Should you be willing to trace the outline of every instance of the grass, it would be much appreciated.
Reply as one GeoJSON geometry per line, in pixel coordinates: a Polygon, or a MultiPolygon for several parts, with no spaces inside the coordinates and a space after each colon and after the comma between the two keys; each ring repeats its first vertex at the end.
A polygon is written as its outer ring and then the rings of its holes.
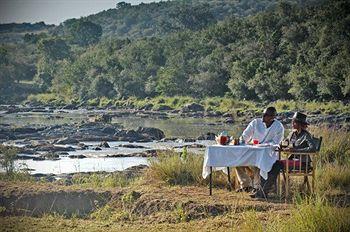
{"type": "MultiPolygon", "coordinates": [[[[331,101],[327,102],[311,101],[306,102],[291,100],[280,100],[266,104],[261,102],[242,100],[224,97],[208,97],[203,99],[199,99],[187,96],[176,96],[172,97],[156,96],[158,97],[148,98],[148,97],[139,99],[135,97],[130,97],[126,99],[111,99],[104,97],[90,99],[83,104],[90,106],[94,106],[105,107],[113,105],[117,107],[128,108],[143,108],[146,106],[154,110],[158,109],[162,106],[168,106],[176,110],[181,110],[186,104],[193,103],[198,103],[204,106],[205,110],[210,111],[214,111],[223,113],[242,114],[247,113],[260,114],[263,108],[270,106],[275,106],[278,112],[295,111],[315,112],[318,111],[322,114],[331,114],[350,113],[350,105],[339,101],[331,101]]],[[[27,99],[27,101],[36,103],[57,105],[68,104],[77,104],[81,103],[78,99],[65,98],[49,93],[42,94],[30,95],[27,99]]]]}
{"type": "MultiPolygon", "coordinates": [[[[316,191],[314,195],[301,195],[295,194],[292,203],[288,204],[277,202],[256,201],[243,194],[238,194],[215,188],[213,197],[208,197],[207,180],[202,179],[202,172],[203,156],[187,153],[186,149],[180,154],[174,151],[167,151],[160,154],[158,159],[151,160],[149,170],[139,179],[134,179],[122,174],[93,174],[89,175],[77,174],[72,179],[73,185],[79,188],[106,189],[114,192],[117,187],[121,193],[111,202],[95,211],[87,218],[64,218],[58,215],[47,215],[38,218],[28,217],[0,217],[1,231],[101,231],[136,230],[159,231],[167,231],[192,230],[196,231],[211,230],[233,231],[237,230],[246,231],[347,231],[350,226],[350,208],[346,207],[350,186],[350,168],[349,163],[350,151],[350,132],[326,128],[309,128],[314,135],[323,136],[323,143],[317,168],[316,191]],[[339,196],[345,200],[334,200],[331,195],[339,196]]],[[[6,194],[10,195],[19,190],[13,182],[22,181],[20,177],[12,176],[9,180],[6,194]]],[[[28,183],[23,188],[21,194],[28,192],[33,193],[38,190],[39,183],[28,183]]],[[[226,185],[226,176],[215,173],[214,184],[221,187],[226,185]]],[[[41,189],[46,188],[48,192],[55,187],[48,184],[40,183],[41,189]]]]}
{"type": "Polygon", "coordinates": [[[187,155],[186,158],[177,153],[172,151],[169,151],[158,154],[158,159],[150,160],[150,164],[149,173],[150,177],[163,181],[171,185],[182,185],[203,184],[202,171],[203,157],[199,155],[191,154],[187,155]]]}
{"type": "Polygon", "coordinates": [[[99,174],[101,173],[85,174],[77,174],[73,175],[72,180],[72,184],[78,186],[85,188],[109,188],[124,187],[128,186],[134,182],[137,177],[131,177],[123,173],[121,173],[115,172],[117,173],[99,174]]]}
{"type": "Polygon", "coordinates": [[[247,212],[243,214],[244,222],[240,229],[244,231],[276,231],[297,232],[308,231],[312,232],[327,231],[338,232],[347,231],[350,227],[350,220],[348,220],[350,213],[350,208],[341,208],[329,205],[323,198],[307,198],[300,201],[296,206],[289,214],[289,216],[273,215],[273,214],[266,220],[259,218],[259,214],[256,212],[247,212]]]}

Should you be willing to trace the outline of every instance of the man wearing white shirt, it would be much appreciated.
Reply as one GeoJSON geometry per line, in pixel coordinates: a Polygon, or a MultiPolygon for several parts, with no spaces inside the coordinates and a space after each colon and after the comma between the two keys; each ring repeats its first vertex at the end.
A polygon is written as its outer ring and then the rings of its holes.
{"type": "MultiPolygon", "coordinates": [[[[277,112],[274,107],[269,107],[264,110],[262,118],[258,118],[251,121],[247,127],[243,132],[241,139],[245,144],[252,143],[253,140],[257,140],[261,144],[279,145],[283,139],[284,133],[284,128],[282,124],[275,119],[277,112]]],[[[259,169],[256,167],[249,167],[253,172],[254,176],[252,181],[246,171],[246,167],[237,167],[236,170],[237,177],[240,184],[240,189],[237,190],[237,192],[251,192],[256,193],[259,188],[260,190],[260,178],[259,169]]]]}

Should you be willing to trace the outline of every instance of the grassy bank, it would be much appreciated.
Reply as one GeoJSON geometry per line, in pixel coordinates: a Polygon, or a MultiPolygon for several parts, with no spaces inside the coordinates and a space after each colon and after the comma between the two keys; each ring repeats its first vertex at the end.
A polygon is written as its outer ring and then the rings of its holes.
{"type": "Polygon", "coordinates": [[[29,96],[27,102],[46,105],[46,104],[57,105],[73,104],[76,105],[91,106],[102,107],[113,106],[123,108],[148,109],[157,110],[167,107],[176,110],[181,110],[186,104],[195,103],[203,105],[204,109],[207,111],[214,111],[224,113],[233,113],[238,114],[248,112],[253,114],[257,113],[261,113],[262,109],[268,105],[275,106],[279,112],[293,111],[302,110],[300,111],[314,112],[318,111],[323,114],[331,114],[350,113],[350,105],[338,101],[324,102],[320,102],[314,101],[306,102],[290,100],[281,100],[269,103],[262,103],[250,101],[231,99],[233,98],[215,97],[201,99],[197,99],[189,97],[178,96],[172,97],[162,97],[162,96],[151,98],[139,99],[135,98],[121,99],[123,100],[117,99],[100,98],[90,99],[86,101],[81,101],[78,99],[67,99],[59,98],[52,94],[38,94],[29,96]]]}
{"type": "MultiPolygon", "coordinates": [[[[235,230],[252,231],[346,231],[350,226],[349,218],[350,214],[349,202],[350,176],[349,166],[350,148],[349,142],[350,132],[320,128],[310,128],[313,134],[322,135],[324,139],[317,166],[316,192],[312,195],[301,195],[295,191],[293,198],[287,203],[282,199],[277,198],[267,201],[251,199],[247,194],[231,192],[226,189],[226,176],[218,173],[214,175],[214,190],[212,198],[208,196],[207,180],[201,178],[203,160],[203,156],[189,153],[184,149],[182,153],[170,151],[159,154],[159,159],[150,161],[150,166],[146,171],[136,178],[128,178],[124,175],[75,175],[70,186],[64,186],[64,183],[37,183],[30,179],[26,179],[21,176],[6,179],[2,178],[0,185],[1,192],[8,196],[18,193],[23,197],[28,193],[32,197],[38,190],[42,194],[54,192],[66,192],[67,196],[74,191],[86,191],[106,190],[112,193],[111,201],[81,219],[80,215],[67,217],[53,212],[36,218],[28,216],[0,216],[1,231],[114,231],[118,230],[133,231],[139,230],[160,231],[197,230],[195,231],[211,230],[230,231],[235,230]]],[[[2,208],[0,214],[6,209],[2,208]]]]}

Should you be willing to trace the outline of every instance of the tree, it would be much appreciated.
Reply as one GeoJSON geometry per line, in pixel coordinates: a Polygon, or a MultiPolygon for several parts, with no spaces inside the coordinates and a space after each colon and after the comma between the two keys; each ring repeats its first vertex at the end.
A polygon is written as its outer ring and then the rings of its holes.
{"type": "Polygon", "coordinates": [[[46,59],[53,60],[53,61],[65,59],[70,57],[70,48],[66,43],[65,41],[59,38],[54,37],[54,38],[41,39],[38,44],[38,49],[42,57],[45,57],[46,59]]]}
{"type": "Polygon", "coordinates": [[[70,24],[69,27],[69,31],[72,38],[73,43],[74,43],[78,44],[82,46],[86,46],[97,43],[100,39],[102,35],[102,28],[100,25],[93,23],[89,21],[81,20],[76,20],[76,21],[70,24]]]}

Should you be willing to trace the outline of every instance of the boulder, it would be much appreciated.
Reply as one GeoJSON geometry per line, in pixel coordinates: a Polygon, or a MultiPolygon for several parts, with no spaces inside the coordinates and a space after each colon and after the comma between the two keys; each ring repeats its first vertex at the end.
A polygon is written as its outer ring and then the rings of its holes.
{"type": "Polygon", "coordinates": [[[155,128],[148,127],[150,128],[139,127],[137,131],[136,132],[141,134],[154,140],[160,140],[166,137],[163,131],[159,129],[155,128]]]}
{"type": "Polygon", "coordinates": [[[84,155],[80,154],[74,154],[67,156],[72,159],[77,159],[88,158],[84,155]]]}
{"type": "Polygon", "coordinates": [[[234,119],[232,118],[226,118],[224,121],[224,123],[231,124],[235,123],[234,122],[234,119]]]}
{"type": "Polygon", "coordinates": [[[216,134],[211,132],[209,132],[205,134],[198,137],[197,140],[215,140],[215,138],[216,134]]]}
{"type": "Polygon", "coordinates": [[[160,106],[156,108],[156,110],[163,111],[168,111],[173,110],[173,108],[167,105],[160,105],[160,106]]]}
{"type": "Polygon", "coordinates": [[[111,126],[107,126],[103,128],[102,129],[101,131],[106,134],[113,135],[116,131],[117,130],[113,127],[111,126]]]}
{"type": "Polygon", "coordinates": [[[145,148],[147,147],[132,144],[122,144],[117,147],[131,148],[145,148]]]}
{"type": "Polygon", "coordinates": [[[98,145],[99,147],[110,148],[110,146],[107,141],[104,141],[102,142],[98,145]]]}
{"type": "Polygon", "coordinates": [[[56,144],[77,144],[80,142],[76,139],[72,138],[65,137],[67,138],[62,138],[57,141],[56,144]]]}
{"type": "Polygon", "coordinates": [[[182,108],[182,112],[193,112],[204,111],[204,106],[200,104],[196,103],[189,103],[191,104],[187,104],[182,108]]]}

